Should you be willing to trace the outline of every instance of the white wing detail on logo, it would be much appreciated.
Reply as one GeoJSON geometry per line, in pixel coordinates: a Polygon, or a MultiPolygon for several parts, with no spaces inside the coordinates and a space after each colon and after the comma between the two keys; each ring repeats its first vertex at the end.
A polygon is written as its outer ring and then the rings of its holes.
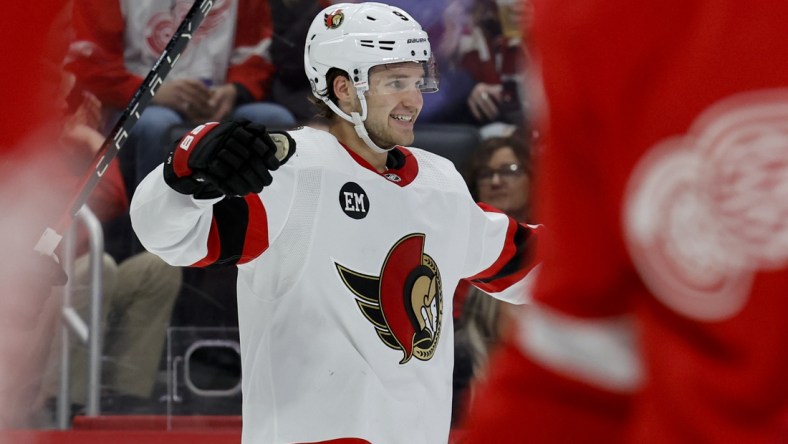
{"type": "Polygon", "coordinates": [[[756,271],[779,269],[788,263],[788,91],[766,91],[737,96],[718,103],[702,114],[685,136],[669,139],[655,146],[639,163],[631,177],[624,203],[624,230],[630,254],[644,282],[660,301],[675,311],[691,318],[710,321],[731,318],[746,304],[756,271]]]}

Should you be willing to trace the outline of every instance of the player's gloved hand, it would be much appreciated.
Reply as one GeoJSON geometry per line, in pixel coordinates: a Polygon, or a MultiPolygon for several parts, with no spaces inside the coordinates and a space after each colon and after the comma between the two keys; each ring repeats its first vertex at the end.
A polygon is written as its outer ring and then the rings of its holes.
{"type": "Polygon", "coordinates": [[[258,193],[272,182],[270,171],[276,170],[295,153],[295,141],[286,133],[269,133],[263,125],[254,123],[243,118],[220,123],[208,123],[194,128],[177,143],[164,165],[164,180],[171,188],[183,194],[193,195],[197,198],[206,199],[224,196],[244,196],[250,193],[258,193]]]}

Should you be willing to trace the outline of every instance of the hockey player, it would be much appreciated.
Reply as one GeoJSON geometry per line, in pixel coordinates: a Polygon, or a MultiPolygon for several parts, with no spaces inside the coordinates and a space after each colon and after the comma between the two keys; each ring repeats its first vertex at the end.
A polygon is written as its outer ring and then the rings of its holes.
{"type": "Polygon", "coordinates": [[[422,93],[436,91],[438,84],[428,36],[406,11],[380,3],[336,4],[317,15],[308,32],[304,55],[306,74],[331,123],[328,132],[305,128],[270,136],[263,127],[240,120],[199,126],[177,144],[172,155],[140,184],[132,201],[132,223],[144,246],[172,264],[198,266],[236,264],[242,358],[244,443],[342,442],[365,443],[436,443],[448,440],[451,411],[453,354],[452,295],[459,280],[464,277],[497,298],[520,303],[534,263],[531,254],[535,227],[519,224],[495,209],[475,205],[461,177],[449,161],[420,149],[404,147],[414,141],[413,127],[423,103],[422,93]],[[274,155],[279,147],[271,138],[289,137],[287,155],[274,155]]]}

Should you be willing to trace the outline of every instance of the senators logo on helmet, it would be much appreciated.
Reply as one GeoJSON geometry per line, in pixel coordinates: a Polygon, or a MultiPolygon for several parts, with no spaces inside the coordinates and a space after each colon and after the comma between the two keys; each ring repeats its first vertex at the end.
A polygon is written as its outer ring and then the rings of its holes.
{"type": "Polygon", "coordinates": [[[325,24],[327,29],[335,29],[339,27],[342,23],[344,19],[344,15],[341,9],[333,12],[324,14],[325,24]]]}
{"type": "Polygon", "coordinates": [[[384,262],[379,276],[366,275],[347,268],[339,264],[335,264],[339,274],[344,283],[356,296],[356,302],[363,315],[371,322],[378,336],[387,347],[404,352],[399,364],[405,364],[413,357],[423,361],[431,359],[435,352],[441,331],[443,298],[440,274],[436,262],[424,252],[425,234],[415,233],[406,236],[399,240],[389,252],[384,262]]]}

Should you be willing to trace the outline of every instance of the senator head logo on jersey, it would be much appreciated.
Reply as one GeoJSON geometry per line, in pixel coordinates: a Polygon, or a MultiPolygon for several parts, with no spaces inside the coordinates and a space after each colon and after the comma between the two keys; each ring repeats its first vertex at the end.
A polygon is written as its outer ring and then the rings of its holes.
{"type": "Polygon", "coordinates": [[[365,275],[335,262],[338,273],[346,286],[356,297],[356,302],[361,312],[373,325],[375,332],[386,346],[405,353],[399,364],[406,364],[413,356],[422,361],[429,360],[434,355],[441,331],[443,298],[440,274],[436,262],[424,252],[425,234],[415,233],[403,237],[390,250],[384,262],[379,276],[365,275]]]}

